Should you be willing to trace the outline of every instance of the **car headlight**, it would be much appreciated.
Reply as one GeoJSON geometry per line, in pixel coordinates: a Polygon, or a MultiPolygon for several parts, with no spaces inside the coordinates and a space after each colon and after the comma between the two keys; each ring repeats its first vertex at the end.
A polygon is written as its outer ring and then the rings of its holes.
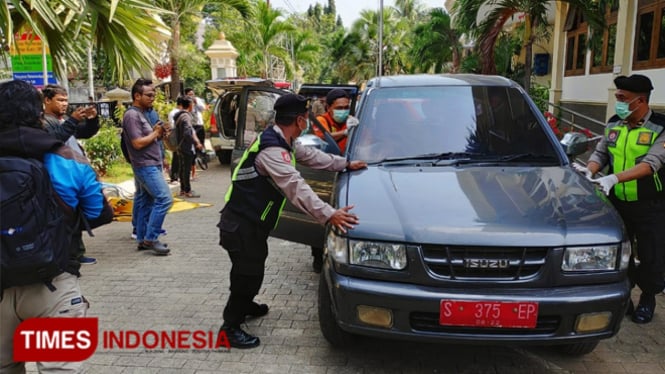
{"type": "Polygon", "coordinates": [[[575,272],[596,271],[612,271],[617,269],[617,256],[621,253],[621,266],[623,266],[624,257],[621,248],[624,245],[614,244],[612,245],[604,245],[577,247],[570,247],[565,249],[563,260],[561,267],[563,271],[575,272]]]}
{"type": "Polygon", "coordinates": [[[623,270],[627,269],[629,265],[629,261],[632,253],[632,248],[631,241],[628,239],[622,242],[621,254],[620,269],[621,270],[623,270]]]}
{"type": "Polygon", "coordinates": [[[334,260],[339,263],[348,263],[348,251],[347,242],[346,238],[338,236],[333,230],[329,230],[326,242],[326,249],[328,254],[331,255],[334,260]]]}
{"type": "Polygon", "coordinates": [[[401,270],[405,268],[407,264],[406,246],[402,244],[375,242],[367,241],[349,240],[350,252],[350,264],[388,269],[401,270]]]}

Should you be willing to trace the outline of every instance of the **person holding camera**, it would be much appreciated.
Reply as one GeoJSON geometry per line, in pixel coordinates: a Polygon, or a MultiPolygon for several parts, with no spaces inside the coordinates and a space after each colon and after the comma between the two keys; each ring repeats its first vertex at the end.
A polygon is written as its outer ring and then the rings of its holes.
{"type": "Polygon", "coordinates": [[[151,80],[139,78],[132,87],[131,92],[133,101],[131,107],[125,112],[122,123],[124,141],[128,144],[128,150],[135,179],[136,189],[134,200],[134,209],[138,250],[152,250],[155,255],[167,255],[170,251],[165,244],[158,240],[166,215],[173,202],[170,190],[162,174],[163,161],[160,142],[165,132],[163,123],[159,120],[153,127],[146,116],[146,112],[151,108],[155,98],[155,91],[151,80]]]}
{"type": "MultiPolygon", "coordinates": [[[[67,112],[69,107],[68,94],[65,88],[59,85],[49,84],[42,89],[45,125],[44,128],[57,139],[65,143],[72,149],[85,157],[84,149],[76,139],[89,139],[98,132],[100,127],[98,114],[95,105],[91,105],[83,107],[81,106],[74,109],[68,117],[67,112]]],[[[78,250],[76,257],[80,264],[97,264],[96,258],[85,256],[86,249],[80,230],[74,240],[78,241],[78,250]]]]}

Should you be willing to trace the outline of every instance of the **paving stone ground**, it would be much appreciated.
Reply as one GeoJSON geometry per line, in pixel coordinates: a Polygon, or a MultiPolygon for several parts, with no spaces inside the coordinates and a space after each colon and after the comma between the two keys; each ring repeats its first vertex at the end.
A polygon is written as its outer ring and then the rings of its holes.
{"type": "MultiPolygon", "coordinates": [[[[84,371],[91,373],[409,373],[665,373],[665,297],[659,294],[657,314],[651,324],[639,326],[626,319],[618,336],[602,342],[594,352],[583,357],[569,357],[545,348],[523,348],[423,344],[371,339],[362,339],[357,347],[344,351],[331,349],[319,331],[316,303],[318,276],[311,272],[309,249],[304,246],[271,238],[269,242],[270,251],[264,284],[257,299],[270,305],[270,314],[248,322],[247,329],[261,338],[262,344],[257,349],[216,352],[189,351],[185,352],[103,349],[101,340],[97,351],[85,364],[84,371]]],[[[166,258],[136,251],[136,244],[130,239],[131,225],[126,222],[114,222],[95,231],[95,238],[85,238],[89,255],[98,259],[98,264],[83,267],[81,282],[84,293],[91,303],[89,315],[99,317],[99,331],[138,330],[192,330],[217,331],[222,321],[222,311],[228,295],[228,275],[230,263],[226,254],[218,244],[217,220],[229,179],[229,169],[213,160],[208,170],[199,173],[199,179],[192,184],[201,195],[200,202],[213,203],[213,207],[201,208],[168,214],[165,224],[168,234],[163,240],[168,243],[172,254],[166,258]]],[[[29,372],[35,372],[35,364],[29,364],[29,372]]]]}

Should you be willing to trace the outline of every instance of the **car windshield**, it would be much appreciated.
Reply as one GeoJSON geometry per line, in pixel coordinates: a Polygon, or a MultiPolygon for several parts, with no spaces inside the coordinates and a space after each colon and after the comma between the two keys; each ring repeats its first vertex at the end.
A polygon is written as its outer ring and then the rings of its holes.
{"type": "Polygon", "coordinates": [[[471,161],[528,162],[532,159],[558,161],[558,156],[551,138],[546,133],[546,127],[539,123],[528,103],[518,89],[498,86],[431,86],[429,87],[387,88],[375,89],[364,100],[359,126],[354,135],[349,151],[352,158],[374,163],[396,159],[405,160],[411,158],[417,159],[423,156],[441,155],[449,159],[457,155],[471,161]]]}

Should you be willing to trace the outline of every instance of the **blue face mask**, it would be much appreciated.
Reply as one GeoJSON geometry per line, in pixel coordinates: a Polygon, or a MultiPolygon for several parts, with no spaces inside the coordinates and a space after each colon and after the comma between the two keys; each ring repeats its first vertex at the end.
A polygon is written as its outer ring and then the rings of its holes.
{"type": "Polygon", "coordinates": [[[307,117],[305,117],[306,122],[306,126],[303,130],[303,128],[300,128],[301,132],[301,135],[309,132],[311,126],[310,119],[307,117]]]}
{"type": "Polygon", "coordinates": [[[629,109],[630,104],[636,100],[638,99],[636,98],[628,102],[623,102],[617,101],[615,104],[615,111],[618,117],[622,119],[625,119],[633,113],[631,112],[634,112],[629,109]]]}
{"type": "Polygon", "coordinates": [[[333,119],[338,123],[344,123],[348,117],[350,112],[350,110],[346,109],[339,110],[335,109],[333,111],[333,119]]]}

